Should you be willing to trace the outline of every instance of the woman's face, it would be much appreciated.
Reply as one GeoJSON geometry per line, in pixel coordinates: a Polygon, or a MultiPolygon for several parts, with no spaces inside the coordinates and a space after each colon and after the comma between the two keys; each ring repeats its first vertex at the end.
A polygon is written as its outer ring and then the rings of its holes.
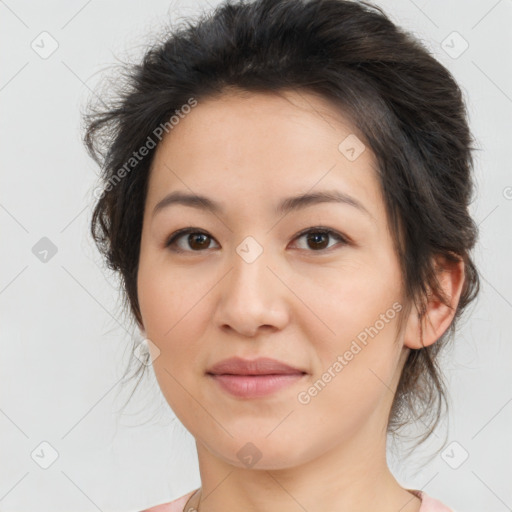
{"type": "Polygon", "coordinates": [[[247,94],[200,101],[161,142],[154,157],[145,207],[138,277],[138,295],[146,336],[161,351],[152,364],[163,395],[181,422],[202,445],[218,459],[242,468],[257,459],[258,468],[274,469],[294,466],[356,439],[367,448],[373,439],[382,440],[400,369],[408,350],[396,336],[401,300],[401,274],[386,219],[383,199],[374,169],[376,163],[370,149],[364,147],[356,132],[327,101],[305,92],[287,92],[285,98],[269,94],[247,94]],[[273,379],[287,384],[264,395],[246,390],[259,379],[258,391],[272,380],[267,377],[213,377],[207,373],[215,363],[233,357],[251,360],[262,357],[273,358],[306,373],[273,379]],[[187,204],[176,202],[154,209],[170,193],[207,197],[218,209],[206,208],[206,199],[187,204]],[[197,234],[184,234],[167,246],[172,234],[186,227],[197,234]],[[338,194],[343,200],[319,200],[320,194],[338,194]],[[290,198],[311,194],[318,199],[299,201],[290,198]],[[221,384],[228,381],[241,392],[230,391],[221,384]]]}

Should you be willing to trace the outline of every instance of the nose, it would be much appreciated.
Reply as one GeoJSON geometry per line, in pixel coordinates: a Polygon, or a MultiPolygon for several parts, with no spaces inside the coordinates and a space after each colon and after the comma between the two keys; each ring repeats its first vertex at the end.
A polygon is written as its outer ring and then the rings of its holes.
{"type": "Polygon", "coordinates": [[[254,261],[245,257],[243,252],[235,252],[230,259],[231,270],[223,280],[219,292],[219,299],[213,319],[222,330],[232,330],[246,337],[255,337],[259,331],[274,331],[283,329],[289,320],[289,303],[287,294],[291,293],[276,274],[278,273],[267,252],[263,251],[254,261]]]}

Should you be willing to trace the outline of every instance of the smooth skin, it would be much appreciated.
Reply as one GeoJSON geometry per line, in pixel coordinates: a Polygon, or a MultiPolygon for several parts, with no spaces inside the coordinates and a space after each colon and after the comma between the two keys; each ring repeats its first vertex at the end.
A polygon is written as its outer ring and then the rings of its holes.
{"type": "MultiPolygon", "coordinates": [[[[152,364],[161,390],[172,410],[196,440],[202,488],[201,512],[249,511],[254,512],[342,511],[418,512],[421,501],[397,482],[386,463],[386,426],[396,386],[409,349],[421,348],[417,310],[413,308],[399,337],[396,314],[307,404],[298,402],[298,394],[310,389],[365,329],[371,326],[397,302],[403,305],[401,272],[392,242],[375,168],[376,162],[369,146],[352,162],[337,148],[349,134],[364,138],[327,100],[306,91],[287,91],[283,96],[267,93],[230,93],[198,103],[159,144],[152,164],[144,215],[138,276],[138,293],[145,335],[161,351],[152,364]],[[223,391],[205,372],[212,364],[232,356],[254,359],[266,355],[308,372],[300,382],[261,399],[236,398],[223,391]],[[279,214],[275,210],[283,198],[332,189],[349,195],[363,205],[367,212],[346,203],[326,202],[279,214]],[[170,191],[202,195],[221,203],[222,213],[174,203],[153,214],[154,208],[170,191]],[[264,251],[250,264],[236,250],[248,236],[254,239],[264,251]],[[237,454],[248,442],[261,458],[251,468],[237,454]],[[174,231],[191,226],[208,237],[183,235],[172,246],[165,246],[174,231]],[[297,235],[303,230],[320,226],[341,234],[346,243],[332,235],[297,235]]],[[[449,326],[462,289],[464,273],[463,263],[446,265],[440,277],[445,292],[452,300],[453,311],[432,297],[423,326],[423,345],[433,344],[449,326]]]]}

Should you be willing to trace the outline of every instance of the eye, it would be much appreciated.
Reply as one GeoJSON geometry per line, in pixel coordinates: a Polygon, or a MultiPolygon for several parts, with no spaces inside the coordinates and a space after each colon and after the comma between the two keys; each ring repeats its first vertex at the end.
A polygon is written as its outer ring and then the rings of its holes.
{"type": "MultiPolygon", "coordinates": [[[[180,253],[185,252],[201,252],[206,249],[209,249],[210,243],[214,239],[205,232],[197,229],[198,228],[184,228],[172,234],[166,243],[166,247],[170,247],[172,251],[180,253]],[[185,235],[189,236],[185,239],[188,249],[179,244],[185,235]]],[[[324,251],[331,247],[328,243],[329,238],[333,238],[343,245],[348,245],[350,242],[346,237],[331,229],[323,227],[314,227],[303,231],[296,236],[294,240],[298,240],[305,237],[307,247],[314,249],[308,252],[317,252],[324,251]]]]}
{"type": "Polygon", "coordinates": [[[336,239],[344,245],[349,243],[346,237],[335,231],[328,228],[320,227],[316,227],[314,228],[309,228],[298,235],[295,239],[297,240],[305,237],[307,247],[312,247],[314,252],[318,252],[323,251],[332,246],[327,245],[329,237],[336,239]]]}
{"type": "Polygon", "coordinates": [[[201,252],[201,250],[208,249],[209,243],[213,238],[206,233],[195,228],[185,228],[173,233],[166,243],[166,247],[170,247],[175,252],[201,252]],[[186,239],[186,243],[194,250],[182,249],[177,242],[181,240],[186,234],[190,235],[186,239]]]}

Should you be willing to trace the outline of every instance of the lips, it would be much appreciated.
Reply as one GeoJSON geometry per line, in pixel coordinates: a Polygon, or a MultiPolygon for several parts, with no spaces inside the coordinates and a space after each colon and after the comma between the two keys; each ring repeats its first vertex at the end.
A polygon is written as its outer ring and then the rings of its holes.
{"type": "Polygon", "coordinates": [[[237,375],[241,376],[274,375],[302,375],[306,373],[304,370],[292,366],[280,361],[270,358],[260,358],[252,360],[243,359],[243,358],[235,357],[223,360],[213,365],[206,373],[212,375],[237,375]]]}

